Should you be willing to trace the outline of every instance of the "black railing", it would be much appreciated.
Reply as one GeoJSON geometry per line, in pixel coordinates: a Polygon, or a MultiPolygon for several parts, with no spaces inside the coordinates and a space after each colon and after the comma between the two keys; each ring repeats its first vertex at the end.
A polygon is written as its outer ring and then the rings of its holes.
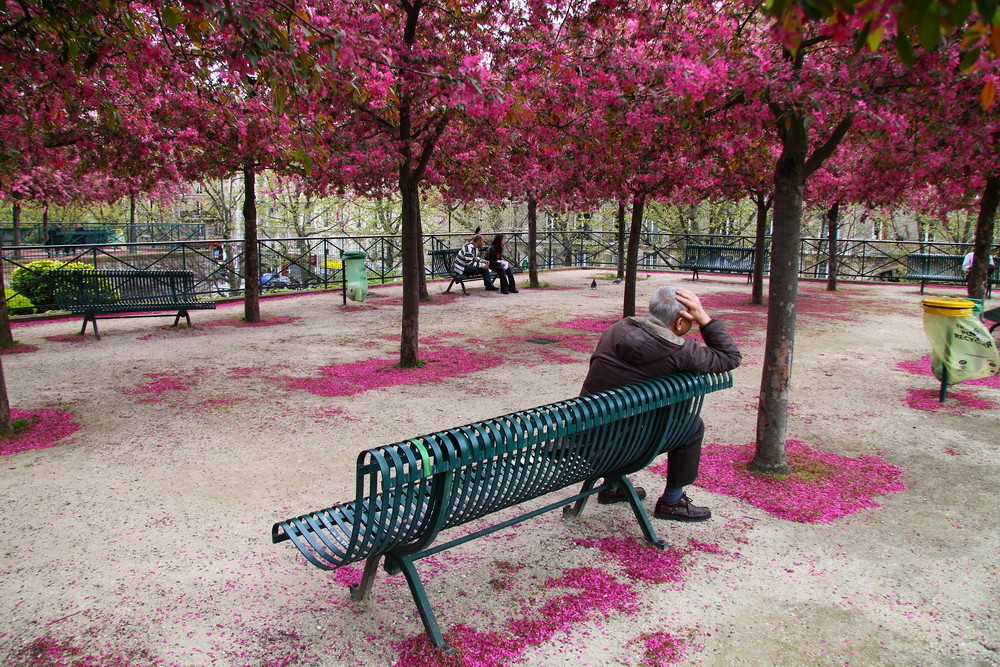
{"type": "MultiPolygon", "coordinates": [[[[58,246],[60,250],[66,246],[129,243],[141,242],[200,241],[205,239],[207,227],[205,223],[143,223],[116,225],[82,225],[67,223],[52,222],[47,225],[33,224],[22,224],[18,226],[19,246],[42,245],[58,246]]],[[[0,224],[0,238],[4,246],[15,246],[15,228],[8,224],[0,224]]]]}
{"type": "MultiPolygon", "coordinates": [[[[242,295],[245,286],[242,240],[205,240],[144,243],[29,245],[3,248],[3,266],[7,288],[16,287],[11,280],[13,271],[39,260],[52,260],[56,267],[76,262],[99,268],[164,269],[193,270],[197,293],[205,298],[242,295]]],[[[369,283],[378,284],[401,281],[401,239],[396,236],[346,236],[342,237],[265,239],[259,241],[260,275],[255,277],[265,291],[276,288],[339,287],[342,279],[341,252],[346,251],[365,251],[369,283]]],[[[965,254],[972,248],[967,244],[933,243],[849,239],[838,241],[838,278],[849,281],[905,280],[904,256],[911,253],[965,254]]],[[[535,258],[539,269],[586,267],[613,270],[617,267],[617,235],[613,232],[569,232],[549,231],[540,233],[535,258]]],[[[639,270],[679,270],[688,244],[753,247],[753,237],[688,234],[647,233],[642,236],[639,257],[639,270]]],[[[828,240],[804,237],[801,242],[800,276],[804,278],[827,278],[828,240]]],[[[525,269],[528,263],[527,232],[506,233],[505,253],[511,261],[525,269]]],[[[426,234],[423,239],[425,250],[459,246],[470,239],[468,233],[426,234]]],[[[432,272],[431,264],[425,259],[428,278],[445,277],[432,272]]],[[[42,310],[55,306],[51,304],[34,304],[42,310]]]]}

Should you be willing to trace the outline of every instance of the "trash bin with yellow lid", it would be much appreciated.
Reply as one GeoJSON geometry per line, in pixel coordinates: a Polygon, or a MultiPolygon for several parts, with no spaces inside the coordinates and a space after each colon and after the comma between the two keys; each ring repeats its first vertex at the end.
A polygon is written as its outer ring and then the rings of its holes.
{"type": "Polygon", "coordinates": [[[948,386],[964,381],[988,377],[1000,371],[1000,356],[990,333],[974,313],[977,304],[973,300],[957,297],[926,297],[921,302],[924,313],[924,328],[932,347],[932,371],[941,384],[939,400],[944,403],[948,386]]]}

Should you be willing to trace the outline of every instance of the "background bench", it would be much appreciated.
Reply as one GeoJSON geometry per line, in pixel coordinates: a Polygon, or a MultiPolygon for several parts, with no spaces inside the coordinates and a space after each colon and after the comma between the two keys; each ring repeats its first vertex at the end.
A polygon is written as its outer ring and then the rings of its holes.
{"type": "Polygon", "coordinates": [[[81,335],[85,333],[88,322],[92,322],[95,338],[100,339],[96,320],[120,317],[159,317],[172,315],[158,311],[176,311],[174,326],[178,324],[181,317],[185,317],[188,327],[192,326],[188,311],[214,309],[215,303],[197,300],[194,293],[194,277],[192,271],[172,270],[75,270],[55,269],[46,274],[54,280],[54,291],[58,308],[84,316],[81,335]],[[158,314],[134,314],[154,312],[158,314]]]}
{"type": "Polygon", "coordinates": [[[698,374],[680,373],[510,414],[364,451],[357,457],[356,500],[273,524],[272,539],[275,544],[289,539],[312,565],[328,570],[365,560],[362,581],[350,590],[355,601],[367,598],[381,559],[387,572],[404,575],[428,636],[434,644],[448,651],[415,567],[415,561],[560,507],[569,515],[579,514],[590,496],[604,489],[623,488],[646,541],[664,550],[635,491],[625,475],[643,469],[661,453],[683,444],[695,430],[705,394],[732,386],[732,374],[698,374]],[[434,545],[440,532],[580,483],[577,493],[485,527],[434,545]]]}
{"type": "MultiPolygon", "coordinates": [[[[906,280],[919,280],[921,284],[920,293],[923,294],[926,283],[966,283],[967,279],[962,269],[964,255],[909,253],[904,258],[906,269],[906,280]]],[[[991,296],[993,286],[1000,285],[1000,266],[997,266],[987,279],[987,297],[991,296]]]]}
{"type": "Polygon", "coordinates": [[[937,283],[963,283],[967,281],[962,269],[963,255],[909,253],[904,258],[906,269],[905,279],[920,281],[920,294],[924,293],[925,285],[930,282],[937,283]]]}
{"type": "Polygon", "coordinates": [[[989,329],[991,333],[1000,328],[1000,307],[987,310],[982,314],[982,319],[993,324],[989,329]]]}
{"type": "MultiPolygon", "coordinates": [[[[453,285],[457,283],[461,286],[465,295],[469,294],[464,283],[469,280],[482,280],[482,275],[471,276],[462,274],[457,274],[453,272],[454,261],[459,249],[455,248],[440,248],[429,251],[430,263],[431,270],[430,275],[434,277],[450,277],[451,281],[445,291],[449,292],[453,285]]],[[[498,272],[491,270],[491,274],[495,281],[499,278],[498,272]]],[[[514,273],[521,272],[518,267],[511,263],[511,268],[514,273]]]]}
{"type": "Polygon", "coordinates": [[[678,265],[678,268],[693,270],[692,280],[698,280],[700,271],[736,274],[748,274],[748,282],[752,277],[756,249],[752,247],[744,247],[717,245],[694,245],[690,244],[685,247],[685,255],[684,262],[678,265]]]}

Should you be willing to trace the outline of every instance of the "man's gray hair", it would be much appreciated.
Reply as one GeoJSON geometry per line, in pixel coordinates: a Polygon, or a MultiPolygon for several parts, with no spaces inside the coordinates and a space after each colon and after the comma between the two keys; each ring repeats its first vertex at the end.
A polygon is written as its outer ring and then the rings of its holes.
{"type": "Polygon", "coordinates": [[[680,312],[687,308],[677,300],[676,292],[679,288],[675,286],[664,286],[656,290],[650,298],[649,307],[649,312],[667,327],[672,326],[680,316],[680,312]]]}

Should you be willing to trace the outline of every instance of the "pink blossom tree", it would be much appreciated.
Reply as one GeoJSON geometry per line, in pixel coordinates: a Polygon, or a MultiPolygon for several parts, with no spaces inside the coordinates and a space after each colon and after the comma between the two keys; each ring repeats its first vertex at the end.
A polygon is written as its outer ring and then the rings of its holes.
{"type": "Polygon", "coordinates": [[[448,9],[422,0],[401,0],[396,3],[330,2],[320,5],[314,24],[347,26],[351,34],[365,35],[366,41],[355,48],[341,48],[335,53],[318,54],[327,64],[318,74],[315,88],[299,96],[298,103],[308,105],[328,128],[323,145],[342,146],[344,141],[334,134],[349,136],[348,150],[338,156],[324,150],[315,151],[312,175],[318,184],[340,182],[339,172],[346,166],[369,165],[360,169],[369,179],[380,173],[395,184],[402,203],[401,218],[403,291],[400,356],[401,367],[419,366],[419,301],[427,293],[423,273],[422,226],[420,216],[420,191],[441,140],[457,118],[466,115],[489,115],[498,96],[490,91],[491,72],[485,55],[499,32],[496,22],[501,16],[499,5],[459,2],[448,9]]]}
{"type": "Polygon", "coordinates": [[[768,303],[768,321],[758,410],[756,452],[750,468],[759,472],[783,473],[789,470],[785,450],[792,361],[794,346],[803,193],[807,178],[818,170],[832,156],[859,116],[865,116],[886,100],[891,91],[905,85],[903,73],[887,58],[841,44],[832,36],[806,26],[793,51],[772,46],[754,28],[761,24],[748,21],[742,37],[747,40],[737,51],[746,59],[740,87],[744,90],[750,113],[760,106],[770,111],[772,128],[780,153],[774,168],[773,226],[768,303]]]}

